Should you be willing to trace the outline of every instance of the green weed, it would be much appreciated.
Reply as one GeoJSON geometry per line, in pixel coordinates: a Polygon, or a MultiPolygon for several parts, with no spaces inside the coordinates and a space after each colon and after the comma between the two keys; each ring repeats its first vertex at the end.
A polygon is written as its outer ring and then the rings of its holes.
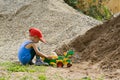
{"type": "Polygon", "coordinates": [[[33,80],[33,78],[29,76],[25,76],[20,79],[21,80],[33,80]]]}
{"type": "MultiPolygon", "coordinates": [[[[93,80],[89,77],[85,77],[81,79],[79,80],[93,80]]],[[[100,78],[95,79],[97,80],[104,80],[102,77],[100,78]]]]}
{"type": "Polygon", "coordinates": [[[6,80],[6,78],[4,77],[0,77],[0,80],[6,80]]]}
{"type": "Polygon", "coordinates": [[[98,20],[107,20],[111,18],[112,17],[112,13],[111,12],[103,3],[109,0],[90,0],[89,2],[85,0],[64,0],[65,2],[71,6],[76,9],[80,12],[92,17],[98,20]]]}
{"type": "Polygon", "coordinates": [[[46,80],[47,79],[45,74],[41,74],[38,78],[40,80],[46,80]]]}
{"type": "Polygon", "coordinates": [[[89,77],[85,77],[81,79],[79,80],[93,80],[89,77]]]}
{"type": "Polygon", "coordinates": [[[43,66],[33,66],[35,65],[31,66],[28,65],[24,66],[19,64],[8,62],[4,63],[0,63],[0,66],[2,66],[6,67],[7,71],[12,72],[45,72],[47,67],[43,66]]]}

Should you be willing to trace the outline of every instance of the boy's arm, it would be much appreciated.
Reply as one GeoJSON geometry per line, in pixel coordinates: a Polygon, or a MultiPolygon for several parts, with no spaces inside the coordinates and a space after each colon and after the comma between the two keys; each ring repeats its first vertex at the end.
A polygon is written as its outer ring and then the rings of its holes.
{"type": "Polygon", "coordinates": [[[39,51],[37,45],[34,43],[31,44],[31,45],[35,51],[38,56],[48,58],[48,56],[44,54],[39,51]]]}

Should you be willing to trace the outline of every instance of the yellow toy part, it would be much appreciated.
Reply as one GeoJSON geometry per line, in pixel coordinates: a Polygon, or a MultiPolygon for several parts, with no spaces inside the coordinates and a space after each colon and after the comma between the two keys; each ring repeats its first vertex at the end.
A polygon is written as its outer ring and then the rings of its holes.
{"type": "Polygon", "coordinates": [[[51,54],[52,59],[58,59],[58,56],[52,55],[51,54]]]}
{"type": "Polygon", "coordinates": [[[52,62],[49,63],[51,64],[49,65],[56,66],[56,63],[52,62]]]}
{"type": "Polygon", "coordinates": [[[54,52],[53,52],[49,55],[51,55],[52,59],[58,59],[58,55],[54,52]]]}
{"type": "Polygon", "coordinates": [[[44,61],[45,59],[46,58],[42,57],[41,60],[44,61]]]}
{"type": "Polygon", "coordinates": [[[64,54],[65,57],[67,54],[67,52],[62,53],[64,54]]]}
{"type": "Polygon", "coordinates": [[[63,63],[63,60],[56,60],[56,63],[61,62],[63,63]]]}
{"type": "Polygon", "coordinates": [[[66,65],[68,64],[67,59],[68,61],[68,58],[64,58],[63,60],[63,64],[66,65]]]}

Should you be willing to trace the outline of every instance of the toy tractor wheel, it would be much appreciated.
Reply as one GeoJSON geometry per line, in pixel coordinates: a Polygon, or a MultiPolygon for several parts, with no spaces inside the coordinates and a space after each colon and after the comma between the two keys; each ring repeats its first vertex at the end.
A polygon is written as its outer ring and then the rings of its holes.
{"type": "Polygon", "coordinates": [[[72,66],[72,64],[68,63],[67,66],[68,68],[72,66]]]}
{"type": "Polygon", "coordinates": [[[63,63],[62,62],[58,62],[57,65],[57,67],[63,67],[63,63]]]}

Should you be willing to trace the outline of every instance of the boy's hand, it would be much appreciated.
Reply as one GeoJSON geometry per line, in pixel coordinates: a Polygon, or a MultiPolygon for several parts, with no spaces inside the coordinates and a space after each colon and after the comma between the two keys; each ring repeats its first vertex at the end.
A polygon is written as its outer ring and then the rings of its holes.
{"type": "Polygon", "coordinates": [[[46,58],[48,59],[52,59],[52,56],[47,56],[46,58]]]}

